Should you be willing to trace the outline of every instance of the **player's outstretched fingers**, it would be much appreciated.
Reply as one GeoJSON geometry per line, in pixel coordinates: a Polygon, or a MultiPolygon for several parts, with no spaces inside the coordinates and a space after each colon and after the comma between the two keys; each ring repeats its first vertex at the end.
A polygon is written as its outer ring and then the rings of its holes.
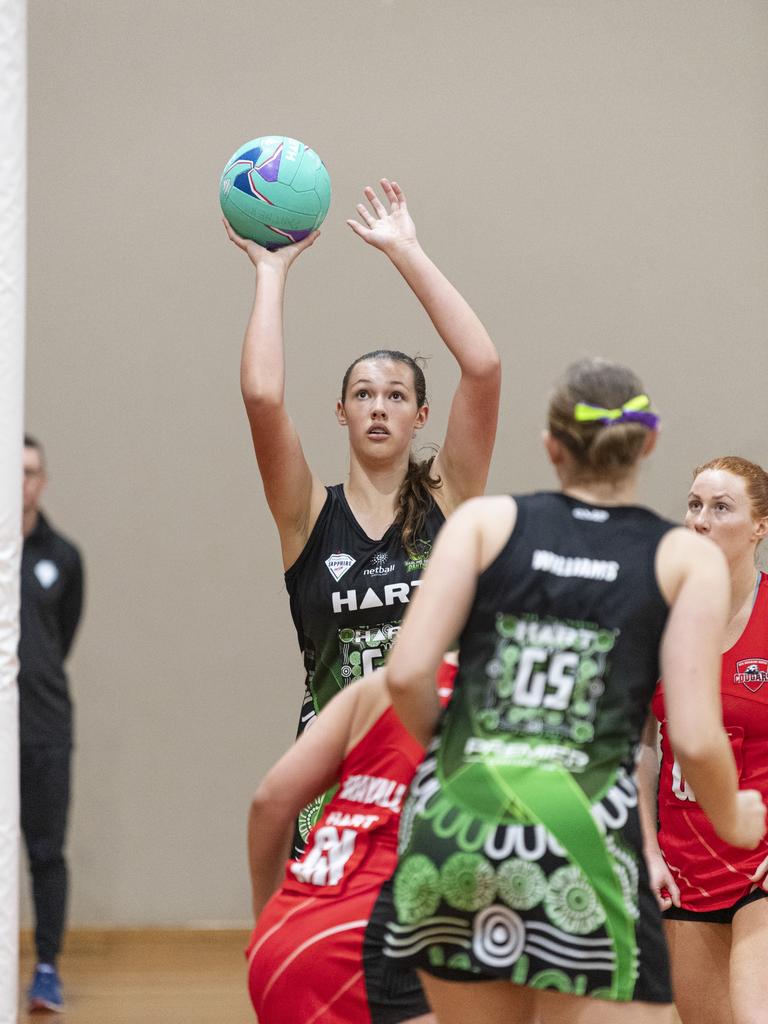
{"type": "Polygon", "coordinates": [[[363,220],[369,229],[374,225],[374,218],[367,208],[362,203],[356,204],[356,209],[362,220],[363,220]]]}
{"type": "Polygon", "coordinates": [[[296,243],[294,243],[297,254],[304,251],[307,248],[314,244],[314,243],[321,234],[320,230],[315,230],[303,239],[296,243]]]}
{"type": "Polygon", "coordinates": [[[222,222],[225,228],[226,233],[231,241],[240,248],[245,250],[247,247],[247,241],[235,232],[228,220],[224,217],[222,217],[222,222]]]}
{"type": "Polygon", "coordinates": [[[381,218],[385,217],[387,212],[372,187],[366,186],[364,193],[377,217],[381,218]]]}
{"type": "Polygon", "coordinates": [[[359,236],[365,239],[368,229],[355,220],[350,218],[346,220],[347,225],[359,236]]]}
{"type": "Polygon", "coordinates": [[[391,181],[391,186],[394,193],[397,197],[398,201],[401,206],[405,206],[407,202],[406,197],[404,192],[397,182],[391,181]]]}
{"type": "Polygon", "coordinates": [[[399,200],[398,195],[392,186],[392,184],[387,178],[382,178],[380,181],[381,186],[390,205],[390,211],[393,212],[399,205],[399,200]]]}

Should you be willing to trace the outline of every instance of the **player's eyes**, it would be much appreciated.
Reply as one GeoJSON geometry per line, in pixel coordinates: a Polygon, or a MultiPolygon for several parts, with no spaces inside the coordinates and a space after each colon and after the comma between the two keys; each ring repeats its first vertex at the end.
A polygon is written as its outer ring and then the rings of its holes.
{"type": "Polygon", "coordinates": [[[688,512],[695,512],[699,510],[701,506],[699,502],[692,501],[688,503],[688,512]]]}
{"type": "Polygon", "coordinates": [[[367,389],[360,389],[355,393],[355,397],[360,398],[366,398],[370,395],[367,389]]]}
{"type": "Polygon", "coordinates": [[[391,398],[399,400],[402,400],[404,396],[401,392],[396,391],[391,393],[391,398]]]}

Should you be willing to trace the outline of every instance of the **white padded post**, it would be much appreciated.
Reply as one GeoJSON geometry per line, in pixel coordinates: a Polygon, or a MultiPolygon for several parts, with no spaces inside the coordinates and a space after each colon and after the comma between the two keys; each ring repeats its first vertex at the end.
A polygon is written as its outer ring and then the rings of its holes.
{"type": "Polygon", "coordinates": [[[0,0],[0,1024],[13,1024],[17,1018],[18,954],[18,858],[19,842],[17,657],[21,515],[25,290],[26,205],[26,0],[0,0]]]}

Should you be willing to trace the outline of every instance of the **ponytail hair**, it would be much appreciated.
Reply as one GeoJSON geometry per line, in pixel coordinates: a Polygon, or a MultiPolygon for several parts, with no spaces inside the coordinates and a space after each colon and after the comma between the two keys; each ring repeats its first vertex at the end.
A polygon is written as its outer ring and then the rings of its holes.
{"type": "MultiPolygon", "coordinates": [[[[400,524],[402,545],[410,558],[419,553],[417,546],[430,509],[434,501],[432,490],[441,486],[441,479],[430,474],[435,455],[419,462],[410,455],[406,475],[397,494],[395,521],[400,524]]],[[[344,403],[351,373],[358,363],[368,360],[384,360],[405,364],[412,371],[417,408],[428,405],[425,376],[421,361],[397,350],[378,349],[360,356],[347,368],[342,381],[341,401],[344,403]]]]}
{"type": "Polygon", "coordinates": [[[551,398],[548,413],[549,432],[564,445],[573,457],[584,479],[619,480],[630,472],[642,453],[649,431],[657,428],[658,416],[645,410],[651,405],[640,380],[630,368],[598,358],[586,358],[570,365],[551,398]],[[588,410],[588,416],[583,418],[577,413],[582,409],[588,410]]]}
{"type": "Polygon", "coordinates": [[[430,475],[435,456],[429,458],[421,461],[416,461],[413,457],[409,457],[408,470],[399,490],[397,500],[397,508],[395,521],[401,524],[401,542],[409,558],[419,554],[418,543],[433,501],[432,489],[441,486],[441,478],[430,475]]]}

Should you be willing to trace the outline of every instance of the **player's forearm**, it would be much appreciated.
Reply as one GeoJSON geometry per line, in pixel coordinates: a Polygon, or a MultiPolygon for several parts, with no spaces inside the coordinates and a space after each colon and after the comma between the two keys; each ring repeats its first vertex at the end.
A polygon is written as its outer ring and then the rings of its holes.
{"type": "Polygon", "coordinates": [[[254,798],[251,807],[248,824],[248,852],[254,919],[258,917],[267,901],[280,887],[291,846],[295,816],[288,808],[254,798]]]}
{"type": "Polygon", "coordinates": [[[282,267],[265,264],[257,269],[256,291],[252,310],[245,334],[241,358],[241,390],[246,407],[250,410],[262,404],[282,404],[284,396],[285,368],[283,333],[283,312],[286,272],[282,267]]]}
{"type": "Polygon", "coordinates": [[[638,809],[641,825],[644,849],[646,856],[659,852],[657,824],[658,820],[658,802],[657,797],[658,775],[658,758],[655,750],[645,744],[641,744],[637,767],[638,801],[638,809]]]}
{"type": "Polygon", "coordinates": [[[730,830],[737,812],[736,799],[738,788],[738,777],[731,745],[722,726],[713,726],[706,737],[694,742],[675,737],[670,731],[670,739],[683,775],[695,794],[696,799],[719,834],[730,830]]]}
{"type": "Polygon", "coordinates": [[[387,673],[387,686],[394,709],[404,726],[422,746],[427,747],[434,733],[440,710],[438,694],[434,684],[435,672],[427,673],[420,678],[409,674],[401,674],[397,664],[393,674],[390,662],[387,673]]]}
{"type": "Polygon", "coordinates": [[[498,353],[484,326],[469,304],[426,254],[417,241],[389,252],[390,258],[423,306],[439,335],[458,363],[464,375],[482,377],[500,372],[500,361],[498,353]]]}

